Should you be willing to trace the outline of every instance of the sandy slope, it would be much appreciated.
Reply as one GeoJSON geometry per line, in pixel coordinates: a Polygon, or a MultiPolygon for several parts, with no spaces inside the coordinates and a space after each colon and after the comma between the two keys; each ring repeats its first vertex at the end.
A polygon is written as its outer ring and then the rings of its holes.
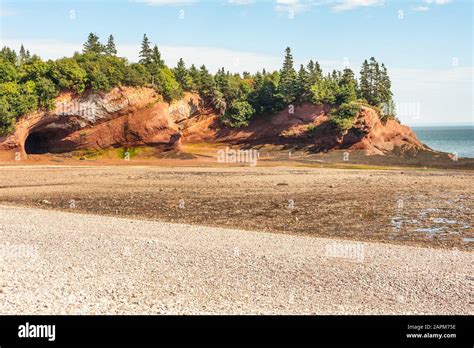
{"type": "Polygon", "coordinates": [[[0,206],[0,314],[23,313],[252,313],[407,313],[472,314],[472,267],[474,253],[374,243],[364,243],[317,238],[194,226],[13,207],[0,206]]]}

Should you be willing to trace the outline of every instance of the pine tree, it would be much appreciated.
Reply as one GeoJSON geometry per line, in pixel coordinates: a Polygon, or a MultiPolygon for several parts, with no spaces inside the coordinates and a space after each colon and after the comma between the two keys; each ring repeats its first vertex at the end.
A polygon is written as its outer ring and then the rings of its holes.
{"type": "Polygon", "coordinates": [[[225,96],[229,85],[228,80],[230,76],[230,74],[226,74],[224,67],[222,67],[222,68],[218,70],[214,78],[216,86],[224,95],[225,96]]]}
{"type": "Polygon", "coordinates": [[[297,82],[297,74],[293,66],[293,58],[291,52],[291,50],[288,46],[285,51],[286,52],[284,61],[283,66],[280,73],[280,82],[278,87],[278,91],[284,103],[289,104],[295,101],[298,87],[297,82]]]}
{"type": "Polygon", "coordinates": [[[183,90],[188,91],[192,89],[192,80],[187,70],[184,62],[182,58],[180,58],[178,62],[177,66],[174,70],[175,77],[177,81],[180,85],[183,90]]]}
{"type": "Polygon", "coordinates": [[[199,89],[199,93],[206,97],[212,97],[212,93],[214,89],[215,83],[214,85],[214,80],[212,76],[208,71],[204,64],[200,67],[199,74],[199,82],[198,87],[199,89]]]}
{"type": "Polygon", "coordinates": [[[117,53],[113,35],[110,35],[108,39],[108,41],[105,47],[105,52],[108,56],[109,55],[115,56],[117,53]]]}
{"type": "Polygon", "coordinates": [[[345,68],[341,76],[340,83],[343,85],[355,84],[356,82],[354,75],[354,73],[351,69],[347,68],[345,68]]]}
{"type": "Polygon", "coordinates": [[[21,64],[25,63],[26,59],[26,51],[23,45],[24,44],[22,44],[19,51],[19,64],[21,64]]]}
{"type": "Polygon", "coordinates": [[[298,72],[297,83],[297,93],[296,97],[298,102],[305,102],[310,101],[311,97],[311,87],[309,83],[309,75],[302,64],[301,64],[298,72]]]}
{"type": "Polygon", "coordinates": [[[381,65],[379,81],[379,86],[378,86],[380,98],[383,103],[387,103],[391,100],[393,95],[391,91],[391,83],[390,79],[388,75],[387,69],[383,63],[381,65]]]}
{"type": "Polygon", "coordinates": [[[156,44],[152,49],[150,59],[151,59],[151,63],[156,67],[160,68],[164,66],[164,62],[161,58],[161,53],[160,53],[158,48],[156,44]]]}
{"type": "Polygon", "coordinates": [[[318,61],[316,61],[315,64],[315,72],[316,76],[319,76],[317,77],[322,78],[323,74],[322,76],[322,70],[318,61]]]}
{"type": "Polygon", "coordinates": [[[194,66],[196,65],[192,64],[189,70],[189,75],[191,79],[192,85],[191,89],[196,92],[200,91],[199,90],[200,78],[199,70],[194,66]]]}
{"type": "Polygon", "coordinates": [[[323,78],[322,71],[320,67],[318,62],[314,62],[311,59],[307,65],[308,77],[308,85],[307,90],[310,90],[312,86],[318,83],[323,78]]]}
{"type": "Polygon", "coordinates": [[[336,103],[341,104],[346,103],[354,101],[357,97],[356,89],[357,83],[355,79],[354,74],[352,70],[348,68],[344,69],[339,81],[339,87],[338,94],[336,97],[336,103]]]}
{"type": "Polygon", "coordinates": [[[83,53],[86,53],[99,54],[103,53],[104,49],[103,45],[100,43],[99,38],[96,34],[92,33],[90,33],[86,42],[84,43],[83,48],[83,53]]]}
{"type": "Polygon", "coordinates": [[[370,99],[370,84],[369,79],[370,71],[369,64],[367,60],[364,60],[361,71],[360,70],[359,97],[363,99],[365,99],[368,103],[370,99]]]}
{"type": "Polygon", "coordinates": [[[383,120],[389,117],[394,117],[396,114],[396,108],[395,104],[392,99],[393,95],[391,91],[391,82],[386,68],[384,64],[382,63],[380,71],[380,75],[379,82],[378,91],[382,105],[381,110],[382,116],[383,120]]]}
{"type": "Polygon", "coordinates": [[[146,66],[150,65],[151,61],[152,50],[150,47],[150,42],[146,34],[144,34],[141,46],[141,50],[139,54],[140,59],[139,61],[140,63],[145,65],[146,66]]]}

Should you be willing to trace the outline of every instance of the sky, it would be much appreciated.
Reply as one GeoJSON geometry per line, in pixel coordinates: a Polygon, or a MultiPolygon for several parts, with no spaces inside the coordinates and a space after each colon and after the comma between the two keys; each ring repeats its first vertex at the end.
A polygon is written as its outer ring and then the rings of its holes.
{"type": "Polygon", "coordinates": [[[407,125],[456,124],[474,123],[473,108],[473,1],[469,0],[197,0],[186,0],[38,1],[26,0],[2,1],[0,8],[0,45],[18,49],[21,45],[45,59],[52,59],[72,55],[74,51],[80,51],[89,33],[94,32],[105,42],[109,34],[114,35],[119,55],[136,62],[144,32],[158,46],[167,65],[174,66],[181,56],[188,65],[205,65],[213,72],[222,67],[234,72],[281,69],[285,47],[291,47],[297,68],[311,59],[319,61],[325,72],[348,66],[358,74],[363,60],[373,56],[388,67],[399,119],[407,125]]]}

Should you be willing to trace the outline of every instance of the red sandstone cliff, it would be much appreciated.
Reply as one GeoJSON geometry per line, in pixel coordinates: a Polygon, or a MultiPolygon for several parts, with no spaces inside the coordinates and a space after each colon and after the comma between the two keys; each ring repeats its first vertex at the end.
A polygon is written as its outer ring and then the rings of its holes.
{"type": "Polygon", "coordinates": [[[25,155],[29,153],[64,152],[85,149],[102,149],[112,147],[152,146],[163,150],[178,149],[182,143],[205,142],[214,142],[236,144],[292,144],[304,146],[315,152],[337,149],[347,149],[362,150],[369,154],[382,154],[390,152],[414,152],[428,149],[416,137],[410,129],[393,120],[382,123],[373,109],[364,106],[353,127],[343,134],[328,121],[329,107],[306,104],[296,107],[293,113],[282,111],[276,115],[256,118],[249,126],[241,129],[233,129],[223,126],[211,109],[204,107],[203,102],[199,97],[187,92],[181,100],[168,104],[151,88],[118,87],[107,93],[89,93],[79,97],[64,92],[57,98],[54,110],[36,112],[24,116],[19,119],[11,135],[0,137],[0,154],[11,156],[15,151],[25,155]]]}

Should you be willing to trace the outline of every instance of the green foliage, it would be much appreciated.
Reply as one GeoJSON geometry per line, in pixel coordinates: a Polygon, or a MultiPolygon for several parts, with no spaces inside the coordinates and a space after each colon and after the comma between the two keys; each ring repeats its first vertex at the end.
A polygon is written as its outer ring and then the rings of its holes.
{"type": "Polygon", "coordinates": [[[291,48],[287,47],[284,61],[283,66],[280,72],[280,80],[278,88],[278,92],[279,96],[284,104],[289,104],[295,101],[298,93],[298,79],[297,74],[293,66],[293,58],[291,52],[291,48]]]}
{"type": "Polygon", "coordinates": [[[4,46],[0,52],[0,58],[4,59],[4,60],[9,62],[12,64],[16,64],[17,60],[17,56],[16,52],[8,47],[4,46]]]}
{"type": "Polygon", "coordinates": [[[242,100],[237,100],[232,102],[228,108],[223,116],[221,116],[221,121],[226,125],[233,127],[238,127],[247,126],[250,120],[254,114],[254,110],[250,104],[246,101],[242,100]]]}
{"type": "Polygon", "coordinates": [[[86,54],[99,54],[104,53],[105,49],[105,47],[100,43],[99,38],[96,34],[92,33],[90,33],[86,42],[84,43],[83,48],[83,53],[86,54]]]}
{"type": "Polygon", "coordinates": [[[82,93],[85,88],[86,75],[86,71],[79,65],[75,59],[71,58],[64,58],[58,60],[54,62],[50,71],[50,76],[59,89],[69,89],[74,91],[77,93],[82,93]]]}
{"type": "Polygon", "coordinates": [[[15,81],[16,81],[17,77],[17,71],[14,64],[12,63],[8,60],[0,56],[0,83],[15,81]]]}
{"type": "Polygon", "coordinates": [[[340,91],[339,84],[335,81],[331,79],[325,78],[320,81],[319,84],[316,84],[311,87],[311,91],[313,96],[312,100],[314,104],[336,104],[336,98],[340,91]]]}
{"type": "Polygon", "coordinates": [[[124,78],[124,84],[132,86],[142,86],[146,84],[150,79],[150,75],[146,69],[142,64],[134,63],[127,67],[124,78]]]}
{"type": "Polygon", "coordinates": [[[176,80],[172,71],[172,70],[167,67],[160,68],[156,76],[156,83],[155,90],[163,96],[165,100],[170,101],[178,98],[182,96],[182,90],[179,84],[176,80]]]}
{"type": "Polygon", "coordinates": [[[223,93],[217,89],[216,88],[213,92],[212,102],[213,108],[217,111],[219,115],[224,115],[226,111],[227,107],[227,103],[225,97],[223,93]]]}
{"type": "Polygon", "coordinates": [[[45,77],[50,70],[53,64],[53,61],[43,62],[38,56],[34,56],[30,61],[22,65],[17,68],[19,82],[35,81],[42,77],[45,77]]]}
{"type": "Polygon", "coordinates": [[[193,64],[188,70],[182,58],[173,70],[166,66],[157,45],[152,46],[145,33],[141,46],[139,63],[129,64],[126,59],[116,56],[117,51],[113,35],[109,36],[105,46],[96,34],[90,33],[84,45],[83,53],[76,53],[71,58],[43,61],[22,46],[18,54],[7,46],[0,50],[0,132],[10,132],[18,116],[42,107],[51,108],[55,97],[63,90],[70,90],[80,95],[88,90],[106,92],[119,85],[142,86],[153,86],[167,102],[182,97],[183,91],[191,91],[199,93],[206,103],[215,109],[225,124],[234,127],[246,126],[252,118],[277,113],[292,103],[329,104],[335,106],[332,119],[343,130],[351,126],[356,108],[354,101],[358,98],[380,112],[379,116],[384,120],[395,117],[395,110],[392,99],[391,84],[386,67],[378,64],[374,58],[364,62],[358,82],[352,70],[334,71],[324,76],[318,62],[312,60],[305,66],[301,64],[297,73],[294,68],[293,58],[290,48],[286,48],[283,65],[280,71],[268,72],[264,70],[254,73],[231,73],[222,68],[213,76],[203,64],[198,70],[193,64]]]}
{"type": "Polygon", "coordinates": [[[249,101],[252,105],[255,110],[256,114],[272,114],[282,109],[284,105],[283,101],[277,93],[278,83],[278,72],[274,75],[266,75],[257,81],[257,79],[255,83],[254,90],[250,93],[249,97],[249,101]]]}
{"type": "Polygon", "coordinates": [[[125,79],[127,71],[127,63],[125,59],[113,56],[89,54],[84,54],[82,55],[76,55],[75,59],[79,65],[85,72],[85,80],[84,80],[86,88],[98,91],[107,91],[121,84],[125,79]]]}
{"type": "Polygon", "coordinates": [[[117,157],[120,159],[125,160],[129,160],[137,156],[138,154],[138,149],[134,147],[129,147],[131,148],[119,148],[117,151],[117,157]]]}
{"type": "Polygon", "coordinates": [[[376,106],[380,106],[391,103],[392,100],[391,83],[387,70],[384,64],[380,66],[373,56],[369,61],[364,60],[360,74],[360,82],[359,97],[366,100],[371,105],[376,106]]]}
{"type": "Polygon", "coordinates": [[[26,113],[30,112],[36,109],[38,105],[38,98],[34,93],[35,87],[30,84],[26,85],[19,85],[15,82],[8,82],[0,84],[0,134],[2,134],[11,131],[17,116],[26,113]]]}
{"type": "Polygon", "coordinates": [[[117,53],[113,35],[110,35],[108,39],[108,41],[105,47],[105,54],[110,55],[114,55],[114,57],[117,53]]]}
{"type": "Polygon", "coordinates": [[[316,125],[314,124],[309,124],[306,130],[309,133],[311,133],[315,131],[316,129],[316,125]]]}
{"type": "Polygon", "coordinates": [[[152,49],[150,47],[150,42],[146,34],[144,34],[141,46],[141,51],[139,52],[140,62],[139,60],[140,63],[145,65],[146,66],[150,64],[151,62],[152,49]]]}
{"type": "Polygon", "coordinates": [[[192,78],[187,70],[184,62],[182,58],[178,61],[177,67],[174,70],[174,74],[177,81],[181,87],[183,91],[188,91],[192,90],[192,87],[193,83],[192,78]]]}
{"type": "Polygon", "coordinates": [[[205,65],[202,65],[199,70],[199,73],[197,83],[198,92],[202,95],[206,97],[212,97],[212,93],[214,89],[215,84],[213,76],[209,73],[205,65]]]}
{"type": "Polygon", "coordinates": [[[36,82],[36,94],[38,97],[38,101],[39,105],[49,108],[53,107],[53,99],[58,95],[58,90],[56,86],[50,79],[44,77],[40,77],[36,82]]]}
{"type": "Polygon", "coordinates": [[[337,126],[341,131],[345,131],[351,128],[356,118],[360,111],[360,107],[357,103],[351,102],[353,103],[345,103],[341,104],[338,108],[333,109],[330,116],[331,118],[331,122],[337,126]]]}

